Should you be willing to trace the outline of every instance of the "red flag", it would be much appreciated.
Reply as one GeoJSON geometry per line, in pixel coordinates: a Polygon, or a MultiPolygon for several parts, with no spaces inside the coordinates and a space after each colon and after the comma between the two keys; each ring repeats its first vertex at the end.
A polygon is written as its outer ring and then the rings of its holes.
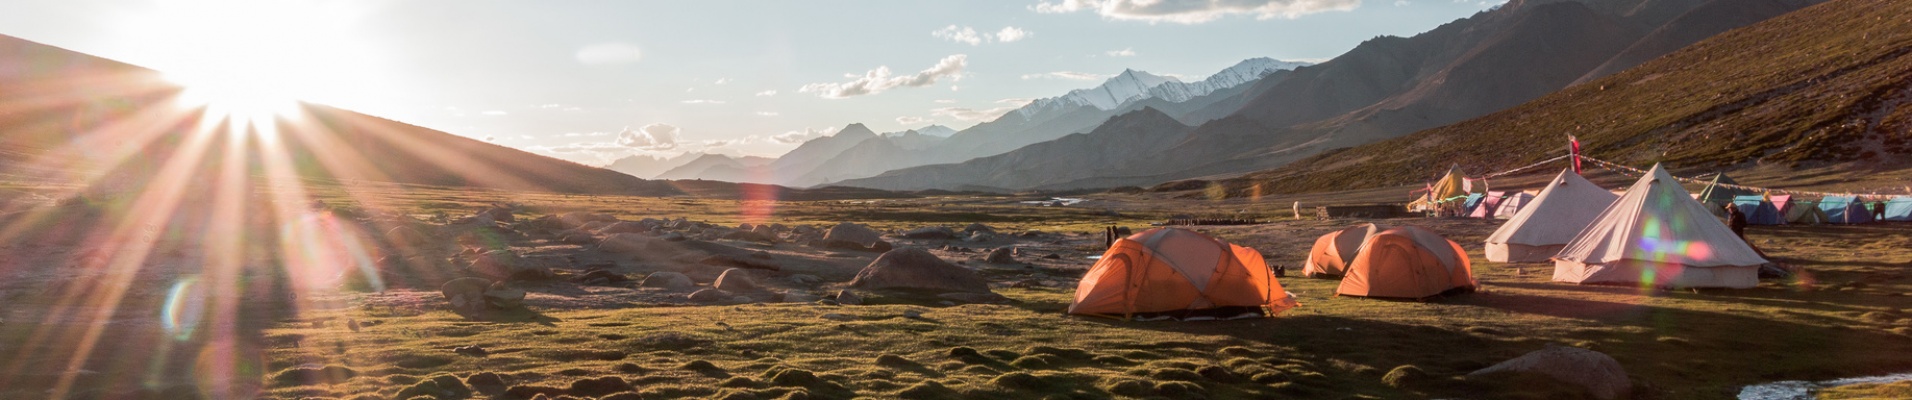
{"type": "Polygon", "coordinates": [[[1569,134],[1572,159],[1572,168],[1576,174],[1581,174],[1581,166],[1580,145],[1576,137],[1569,134]]]}

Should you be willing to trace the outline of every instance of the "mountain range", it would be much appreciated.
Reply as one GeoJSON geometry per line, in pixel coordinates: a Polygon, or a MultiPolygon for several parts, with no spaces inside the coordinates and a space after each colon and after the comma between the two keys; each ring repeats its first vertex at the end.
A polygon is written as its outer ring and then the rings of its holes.
{"type": "MultiPolygon", "coordinates": [[[[1041,163],[1032,157],[1004,154],[1007,159],[1031,160],[1010,166],[995,161],[971,160],[952,165],[930,165],[894,170],[870,178],[847,180],[836,184],[890,190],[952,189],[959,187],[997,187],[1004,190],[1067,189],[1152,184],[1187,178],[1232,176],[1281,166],[1327,151],[1373,142],[1459,122],[1511,107],[1582,82],[1617,72],[1724,31],[1822,2],[1817,0],[1517,0],[1411,37],[1376,37],[1327,62],[1262,77],[1236,96],[1244,100],[1230,112],[1191,122],[1181,110],[1183,123],[1200,123],[1180,142],[1142,150],[1093,145],[1079,150],[1107,157],[1128,156],[1128,165],[1072,181],[1010,184],[990,182],[1005,170],[1028,170],[1041,163]],[[961,163],[993,163],[989,172],[961,163]]],[[[1145,133],[1097,130],[1113,143],[1145,133]]]]}
{"type": "MultiPolygon", "coordinates": [[[[1184,122],[1199,123],[1228,113],[1241,104],[1246,86],[1309,64],[1254,57],[1238,63],[1193,83],[1130,69],[1117,74],[1092,88],[1075,90],[1058,97],[1037,99],[998,118],[961,131],[949,132],[947,127],[932,126],[923,130],[877,135],[861,124],[851,124],[833,135],[807,141],[763,168],[766,172],[751,173],[736,165],[711,169],[678,167],[678,174],[658,175],[665,178],[738,179],[743,182],[772,183],[795,186],[813,186],[876,175],[885,171],[922,165],[959,162],[998,154],[1093,129],[1111,117],[1150,107],[1184,122]]],[[[627,173],[645,171],[631,167],[627,173]]],[[[727,164],[713,158],[710,163],[727,164]]]]}
{"type": "MultiPolygon", "coordinates": [[[[1912,2],[1881,0],[1838,0],[1793,12],[1710,38],[1628,70],[1592,80],[1494,114],[1394,139],[1341,150],[1224,182],[1236,195],[1253,186],[1277,192],[1331,191],[1420,183],[1452,165],[1476,174],[1519,167],[1564,154],[1568,134],[1578,137],[1587,156],[1639,167],[1664,162],[1670,167],[1701,171],[1768,165],[1789,168],[1841,165],[1847,171],[1873,171],[1908,167],[1912,158],[1912,23],[1912,2]]],[[[1784,9],[1787,3],[1746,1],[1711,6],[1770,11],[1784,9]]]]}

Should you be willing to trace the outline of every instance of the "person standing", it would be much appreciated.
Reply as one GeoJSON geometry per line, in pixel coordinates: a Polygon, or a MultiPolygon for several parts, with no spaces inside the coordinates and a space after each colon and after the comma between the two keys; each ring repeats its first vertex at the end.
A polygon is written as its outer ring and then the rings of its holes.
{"type": "Polygon", "coordinates": [[[1875,198],[1875,200],[1871,205],[1872,212],[1874,217],[1873,221],[1884,221],[1886,205],[1882,198],[1875,198]]]}
{"type": "Polygon", "coordinates": [[[1732,231],[1743,240],[1745,240],[1744,230],[1747,225],[1747,220],[1745,214],[1741,212],[1737,206],[1733,204],[1728,204],[1724,206],[1728,219],[1728,224],[1732,231]]]}

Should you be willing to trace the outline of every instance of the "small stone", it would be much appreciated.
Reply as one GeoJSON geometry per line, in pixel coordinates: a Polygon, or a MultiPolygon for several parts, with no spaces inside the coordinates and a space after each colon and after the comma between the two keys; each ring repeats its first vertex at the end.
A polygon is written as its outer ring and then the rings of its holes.
{"type": "Polygon", "coordinates": [[[689,300],[702,303],[713,303],[731,299],[733,296],[726,292],[718,289],[703,289],[692,293],[687,296],[689,300]]]}
{"type": "Polygon", "coordinates": [[[810,303],[818,300],[818,296],[805,292],[792,291],[782,293],[780,299],[782,302],[789,303],[810,303]]]}
{"type": "Polygon", "coordinates": [[[643,287],[653,287],[671,289],[683,289],[695,286],[691,279],[682,273],[674,272],[657,272],[649,275],[639,285],[643,287]]]}
{"type": "Polygon", "coordinates": [[[913,319],[920,319],[922,316],[922,312],[915,310],[907,310],[902,313],[902,317],[913,319]]]}
{"type": "Polygon", "coordinates": [[[859,305],[863,304],[863,299],[852,292],[848,290],[842,290],[836,296],[835,300],[838,304],[845,305],[859,305]]]}
{"type": "Polygon", "coordinates": [[[857,319],[856,317],[838,313],[827,313],[818,317],[826,320],[839,321],[852,321],[857,319]]]}
{"type": "Polygon", "coordinates": [[[454,351],[457,354],[479,357],[484,357],[488,355],[488,351],[484,347],[477,345],[469,345],[455,348],[454,351]]]}

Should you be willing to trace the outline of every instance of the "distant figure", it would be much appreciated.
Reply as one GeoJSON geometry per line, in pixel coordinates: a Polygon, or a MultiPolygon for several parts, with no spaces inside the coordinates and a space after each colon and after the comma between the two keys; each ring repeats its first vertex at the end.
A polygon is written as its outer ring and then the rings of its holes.
{"type": "Polygon", "coordinates": [[[1728,217],[1728,224],[1732,231],[1743,240],[1745,241],[1744,230],[1747,225],[1747,220],[1745,214],[1743,214],[1735,204],[1728,204],[1724,206],[1728,217]]]}
{"type": "Polygon", "coordinates": [[[1883,221],[1885,217],[1885,211],[1886,205],[1884,201],[1875,199],[1871,206],[1875,221],[1883,221]]]}

